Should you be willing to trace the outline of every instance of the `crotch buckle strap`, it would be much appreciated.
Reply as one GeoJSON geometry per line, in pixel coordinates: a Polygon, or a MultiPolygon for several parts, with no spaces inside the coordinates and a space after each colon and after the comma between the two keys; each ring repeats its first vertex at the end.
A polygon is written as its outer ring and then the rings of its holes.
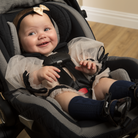
{"type": "Polygon", "coordinates": [[[84,94],[88,93],[88,89],[86,88],[82,88],[78,90],[79,92],[84,94]]]}

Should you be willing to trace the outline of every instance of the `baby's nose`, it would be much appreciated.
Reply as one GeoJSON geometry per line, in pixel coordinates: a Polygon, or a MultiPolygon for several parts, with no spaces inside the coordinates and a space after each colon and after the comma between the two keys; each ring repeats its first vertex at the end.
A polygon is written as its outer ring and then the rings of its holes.
{"type": "Polygon", "coordinates": [[[41,33],[38,38],[39,39],[47,38],[45,37],[47,36],[43,33],[41,33]]]}

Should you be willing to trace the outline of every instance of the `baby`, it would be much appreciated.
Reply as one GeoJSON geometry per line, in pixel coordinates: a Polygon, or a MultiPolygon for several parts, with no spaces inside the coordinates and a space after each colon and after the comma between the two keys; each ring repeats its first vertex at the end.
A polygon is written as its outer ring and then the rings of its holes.
{"type": "MultiPolygon", "coordinates": [[[[96,95],[91,99],[86,97],[79,91],[64,84],[61,84],[59,80],[61,76],[61,69],[53,65],[49,66],[43,66],[43,60],[39,59],[35,57],[25,57],[21,55],[17,55],[11,58],[8,64],[7,70],[5,78],[13,87],[18,88],[25,87],[26,89],[23,79],[23,74],[26,70],[29,74],[29,82],[32,88],[37,89],[44,88],[44,87],[48,89],[48,95],[53,98],[59,103],[63,110],[75,119],[80,120],[87,120],[85,119],[93,120],[98,119],[105,120],[110,118],[115,125],[119,125],[123,123],[126,115],[132,104],[135,107],[138,103],[137,101],[138,97],[136,96],[138,92],[137,87],[131,88],[136,85],[132,82],[124,81],[119,81],[108,78],[109,69],[107,68],[101,76],[99,73],[102,66],[96,60],[93,54],[98,53],[100,47],[93,47],[92,50],[81,50],[81,48],[85,49],[87,44],[89,49],[95,44],[101,45],[101,43],[87,38],[75,38],[68,44],[69,52],[72,60],[76,66],[75,69],[82,72],[88,79],[94,76],[100,75],[97,83],[93,87],[93,95],[96,95]],[[80,53],[84,53],[84,55],[80,54],[74,53],[80,49],[80,53]],[[87,43],[84,47],[81,43],[85,41],[87,43]],[[75,58],[77,54],[79,57],[79,59],[75,58]],[[96,50],[94,53],[93,50],[96,50]]],[[[52,51],[55,49],[59,42],[52,18],[51,19],[50,10],[45,6],[40,4],[40,7],[36,7],[28,9],[22,11],[15,17],[14,22],[15,26],[16,26],[21,48],[23,52],[34,53],[39,53],[47,57],[48,57],[57,53],[52,51]]],[[[70,72],[65,66],[63,69],[71,78],[75,80],[74,76],[70,72]]],[[[39,93],[33,93],[37,96],[42,96],[45,94],[39,93]]]]}

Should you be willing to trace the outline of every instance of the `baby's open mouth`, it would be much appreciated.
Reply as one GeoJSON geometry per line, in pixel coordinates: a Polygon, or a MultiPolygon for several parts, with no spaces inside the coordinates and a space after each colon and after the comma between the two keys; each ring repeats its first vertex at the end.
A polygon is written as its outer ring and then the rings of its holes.
{"type": "Polygon", "coordinates": [[[37,45],[39,46],[43,46],[48,44],[50,42],[45,42],[43,43],[37,45]]]}

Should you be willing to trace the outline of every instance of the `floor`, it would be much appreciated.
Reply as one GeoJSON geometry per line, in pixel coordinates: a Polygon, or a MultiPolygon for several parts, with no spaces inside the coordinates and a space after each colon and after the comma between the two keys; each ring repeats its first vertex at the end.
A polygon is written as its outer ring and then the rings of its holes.
{"type": "Polygon", "coordinates": [[[132,57],[138,59],[138,30],[116,26],[104,24],[101,23],[89,22],[90,26],[92,29],[96,38],[96,40],[100,41],[104,43],[105,49],[108,54],[109,51],[109,56],[115,56],[132,57]]]}

